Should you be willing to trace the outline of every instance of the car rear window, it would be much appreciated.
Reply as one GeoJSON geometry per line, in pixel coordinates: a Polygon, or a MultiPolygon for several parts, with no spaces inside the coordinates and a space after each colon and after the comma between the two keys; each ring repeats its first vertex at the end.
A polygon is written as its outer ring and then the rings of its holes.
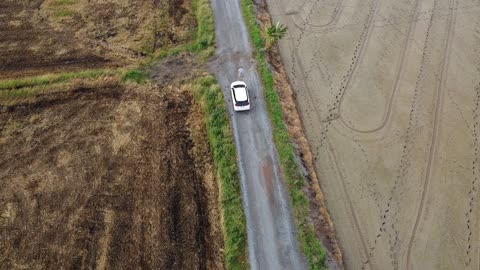
{"type": "Polygon", "coordinates": [[[246,99],[245,101],[242,101],[236,102],[236,106],[244,106],[249,105],[249,103],[246,99]]]}

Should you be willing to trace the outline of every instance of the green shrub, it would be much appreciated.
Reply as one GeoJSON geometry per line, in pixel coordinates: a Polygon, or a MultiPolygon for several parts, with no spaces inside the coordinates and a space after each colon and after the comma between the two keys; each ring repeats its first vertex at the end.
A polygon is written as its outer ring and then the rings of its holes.
{"type": "Polygon", "coordinates": [[[277,40],[281,39],[286,35],[287,31],[287,27],[286,27],[279,23],[281,22],[277,22],[277,24],[269,26],[265,26],[264,30],[265,42],[265,49],[270,50],[273,45],[277,40]]]}

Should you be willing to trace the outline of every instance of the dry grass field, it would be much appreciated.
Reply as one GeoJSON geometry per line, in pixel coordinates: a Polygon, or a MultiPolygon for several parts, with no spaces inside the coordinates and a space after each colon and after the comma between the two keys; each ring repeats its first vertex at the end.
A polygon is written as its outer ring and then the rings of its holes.
{"type": "Polygon", "coordinates": [[[117,1],[87,0],[33,0],[29,1],[5,0],[0,2],[0,74],[0,79],[41,74],[47,72],[62,72],[87,68],[114,67],[136,64],[144,56],[158,49],[185,42],[191,38],[191,34],[196,24],[195,17],[191,12],[190,1],[182,0],[169,1],[165,0],[121,0],[117,1]]]}

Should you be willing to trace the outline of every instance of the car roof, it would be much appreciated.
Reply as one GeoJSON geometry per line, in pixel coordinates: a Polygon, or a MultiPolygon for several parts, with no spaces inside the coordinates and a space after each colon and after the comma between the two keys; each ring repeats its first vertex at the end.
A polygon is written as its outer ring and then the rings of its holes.
{"type": "Polygon", "coordinates": [[[240,102],[242,101],[246,101],[248,100],[247,91],[245,87],[236,87],[238,88],[233,88],[234,96],[235,100],[240,102]]]}
{"type": "Polygon", "coordinates": [[[242,81],[235,81],[231,83],[231,88],[233,88],[235,86],[240,86],[238,85],[246,87],[246,83],[242,81]]]}

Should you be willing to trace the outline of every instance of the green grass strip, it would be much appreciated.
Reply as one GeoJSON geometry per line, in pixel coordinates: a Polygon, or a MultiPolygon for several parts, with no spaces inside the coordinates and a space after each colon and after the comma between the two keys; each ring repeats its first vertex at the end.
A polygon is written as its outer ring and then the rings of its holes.
{"type": "Polygon", "coordinates": [[[194,81],[194,97],[201,105],[205,113],[208,138],[212,151],[218,178],[220,181],[220,198],[222,211],[225,249],[225,263],[226,269],[233,270],[242,270],[248,268],[248,262],[246,254],[246,220],[243,210],[239,183],[236,151],[228,117],[227,111],[222,92],[220,88],[217,84],[213,76],[204,76],[194,81]]]}
{"type": "Polygon", "coordinates": [[[66,82],[75,79],[82,78],[80,79],[93,78],[97,78],[101,76],[108,75],[116,75],[121,72],[118,70],[88,70],[84,71],[66,73],[54,74],[50,74],[34,77],[24,78],[20,79],[16,79],[0,80],[0,90],[13,89],[17,89],[26,87],[30,87],[46,85],[57,83],[66,82]]]}
{"type": "Polygon", "coordinates": [[[138,69],[132,69],[123,74],[122,79],[123,82],[134,82],[138,84],[142,84],[146,82],[148,79],[148,75],[145,71],[138,69]]]}
{"type": "Polygon", "coordinates": [[[307,258],[310,269],[327,269],[325,264],[326,252],[324,248],[316,237],[313,230],[313,226],[308,216],[308,200],[303,191],[305,179],[301,173],[294,156],[294,147],[290,140],[288,132],[283,120],[283,111],[277,93],[274,88],[274,82],[273,77],[267,66],[263,49],[264,47],[264,42],[261,36],[259,27],[256,22],[252,0],[240,0],[242,11],[250,36],[251,41],[253,45],[256,59],[258,63],[258,69],[262,82],[266,107],[271,119],[273,131],[273,139],[279,155],[279,159],[288,189],[290,195],[291,203],[301,249],[307,258]]]}
{"type": "Polygon", "coordinates": [[[74,11],[66,10],[58,10],[60,11],[56,11],[54,14],[55,17],[70,17],[74,15],[75,13],[74,11]]]}
{"type": "Polygon", "coordinates": [[[213,13],[211,6],[210,0],[192,0],[192,7],[194,12],[197,19],[197,30],[194,37],[195,42],[192,48],[196,52],[212,48],[215,42],[215,33],[213,13]]]}
{"type": "Polygon", "coordinates": [[[56,0],[51,3],[51,4],[55,6],[59,6],[72,4],[76,3],[72,0],[56,0]]]}

